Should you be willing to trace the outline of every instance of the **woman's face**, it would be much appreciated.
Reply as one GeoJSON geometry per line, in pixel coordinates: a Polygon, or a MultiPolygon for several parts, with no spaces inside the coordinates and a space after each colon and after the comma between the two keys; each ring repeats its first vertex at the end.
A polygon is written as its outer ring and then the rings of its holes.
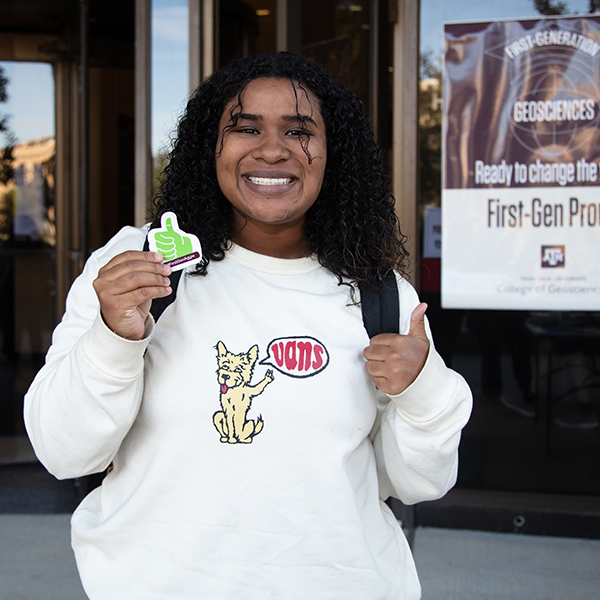
{"type": "MultiPolygon", "coordinates": [[[[241,112],[235,126],[219,136],[216,152],[216,171],[221,190],[233,207],[233,232],[243,229],[245,237],[255,231],[261,235],[280,234],[290,231],[297,233],[303,228],[306,213],[318,197],[323,181],[327,155],[325,124],[321,115],[317,98],[297,85],[295,91],[289,80],[264,78],[250,81],[241,95],[241,112]],[[311,162],[300,144],[304,133],[311,162]],[[303,133],[297,113],[305,117],[306,129],[303,133]]],[[[220,121],[220,133],[230,122],[231,109],[239,111],[237,97],[227,104],[220,121]]]]}

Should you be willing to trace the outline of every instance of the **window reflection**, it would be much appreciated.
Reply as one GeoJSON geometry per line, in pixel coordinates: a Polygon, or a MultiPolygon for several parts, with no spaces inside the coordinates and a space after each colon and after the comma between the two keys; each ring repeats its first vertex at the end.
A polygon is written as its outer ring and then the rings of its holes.
{"type": "Polygon", "coordinates": [[[159,178],[166,165],[170,143],[176,128],[177,121],[185,107],[188,95],[189,81],[188,67],[189,63],[189,13],[187,0],[152,0],[152,149],[154,181],[153,185],[154,193],[158,190],[159,178]]]}
{"type": "Polygon", "coordinates": [[[303,0],[302,5],[302,53],[309,58],[324,65],[331,74],[348,87],[361,99],[368,113],[369,107],[369,67],[370,45],[370,15],[371,3],[367,0],[360,2],[348,1],[303,0]]]}
{"type": "MultiPolygon", "coordinates": [[[[600,440],[598,436],[600,388],[600,331],[597,312],[481,310],[443,310],[440,304],[440,258],[433,245],[423,247],[421,282],[423,300],[429,304],[428,315],[438,350],[450,365],[466,377],[474,392],[474,414],[463,435],[458,486],[471,489],[600,495],[600,482],[588,474],[596,471],[600,453],[600,440]]],[[[496,19],[539,18],[532,1],[510,0],[504,3],[431,0],[421,0],[421,32],[419,106],[420,176],[420,204],[424,230],[423,240],[435,241],[434,229],[441,200],[441,162],[442,35],[444,22],[486,21],[496,19]]],[[[593,5],[587,0],[567,0],[562,4],[567,12],[587,14],[593,5]]]]}
{"type": "Polygon", "coordinates": [[[5,194],[9,197],[13,215],[12,224],[12,240],[16,243],[25,243],[34,244],[42,242],[52,246],[56,244],[54,171],[55,163],[55,137],[48,137],[15,146],[13,150],[13,161],[14,177],[5,194]]]}
{"type": "MultiPolygon", "coordinates": [[[[0,206],[0,436],[13,436],[23,434],[22,409],[23,396],[40,366],[51,341],[51,334],[56,322],[56,298],[55,251],[56,239],[55,186],[54,83],[50,64],[1,62],[0,67],[0,206]]],[[[0,447],[0,461],[12,460],[10,454],[16,446],[4,440],[0,447]]]]}
{"type": "Polygon", "coordinates": [[[52,73],[50,65],[30,63],[7,63],[0,63],[0,134],[2,146],[0,150],[0,242],[4,245],[24,244],[33,245],[46,244],[53,247],[56,243],[55,220],[55,185],[54,178],[55,156],[54,121],[52,113],[54,107],[52,73]],[[47,106],[38,107],[39,91],[47,99],[47,106]]]}

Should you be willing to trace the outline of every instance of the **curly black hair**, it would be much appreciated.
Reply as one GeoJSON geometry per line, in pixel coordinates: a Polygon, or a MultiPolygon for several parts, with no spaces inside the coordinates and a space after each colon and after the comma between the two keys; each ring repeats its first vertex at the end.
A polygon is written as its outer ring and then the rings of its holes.
{"type": "MultiPolygon", "coordinates": [[[[228,102],[237,97],[238,105],[231,110],[230,126],[235,124],[237,107],[241,111],[241,95],[247,83],[260,78],[277,78],[291,81],[295,91],[307,89],[317,98],[326,129],[327,158],[323,184],[319,196],[306,215],[305,230],[310,248],[321,264],[332,272],[342,284],[344,279],[368,284],[381,279],[393,269],[402,270],[407,257],[394,208],[394,202],[380,148],[376,143],[360,100],[318,65],[301,56],[285,52],[275,54],[254,55],[233,62],[217,71],[194,91],[178,124],[176,137],[154,206],[153,223],[157,227],[162,213],[169,210],[175,212],[183,229],[198,236],[203,248],[203,260],[197,267],[197,273],[205,274],[209,262],[222,260],[231,240],[231,206],[222,193],[217,182],[215,159],[219,142],[219,122],[228,102]]],[[[308,149],[302,145],[310,161],[308,149]]]]}

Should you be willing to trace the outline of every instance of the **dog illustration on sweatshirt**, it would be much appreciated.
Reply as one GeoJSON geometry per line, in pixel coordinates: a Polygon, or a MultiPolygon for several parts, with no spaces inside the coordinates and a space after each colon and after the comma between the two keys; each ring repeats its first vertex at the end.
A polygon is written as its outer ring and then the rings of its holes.
{"type": "Polygon", "coordinates": [[[221,436],[220,441],[224,443],[251,443],[254,436],[262,431],[264,423],[261,416],[248,420],[247,415],[253,399],[262,393],[268,384],[274,380],[273,370],[268,370],[262,381],[254,386],[250,384],[254,367],[258,357],[258,345],[253,346],[247,353],[235,354],[228,351],[223,342],[219,341],[216,347],[218,368],[217,375],[220,388],[220,401],[222,410],[214,413],[213,420],[215,426],[221,436]]]}

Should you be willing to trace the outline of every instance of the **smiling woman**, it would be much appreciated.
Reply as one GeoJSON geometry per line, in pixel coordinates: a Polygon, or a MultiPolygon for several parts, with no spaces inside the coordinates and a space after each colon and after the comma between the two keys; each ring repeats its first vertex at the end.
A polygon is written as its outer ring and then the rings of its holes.
{"type": "Polygon", "coordinates": [[[431,334],[416,293],[398,271],[405,256],[384,166],[358,99],[320,68],[300,56],[282,53],[247,57],[218,71],[195,91],[182,118],[156,206],[156,227],[170,211],[178,218],[181,235],[193,233],[201,242],[204,260],[178,280],[177,296],[156,323],[150,313],[152,302],[171,296],[170,268],[159,253],[140,251],[150,227],[124,229],[92,257],[70,293],[66,318],[55,333],[53,346],[27,397],[27,427],[42,462],[60,478],[112,468],[100,488],[88,495],[73,516],[73,545],[85,590],[92,600],[243,598],[418,600],[420,588],[406,538],[384,500],[392,494],[407,503],[441,497],[456,479],[458,436],[470,413],[470,392],[462,377],[447,369],[431,343],[431,334]],[[377,277],[391,274],[401,313],[394,331],[369,338],[361,320],[359,281],[378,289],[377,277]]]}

